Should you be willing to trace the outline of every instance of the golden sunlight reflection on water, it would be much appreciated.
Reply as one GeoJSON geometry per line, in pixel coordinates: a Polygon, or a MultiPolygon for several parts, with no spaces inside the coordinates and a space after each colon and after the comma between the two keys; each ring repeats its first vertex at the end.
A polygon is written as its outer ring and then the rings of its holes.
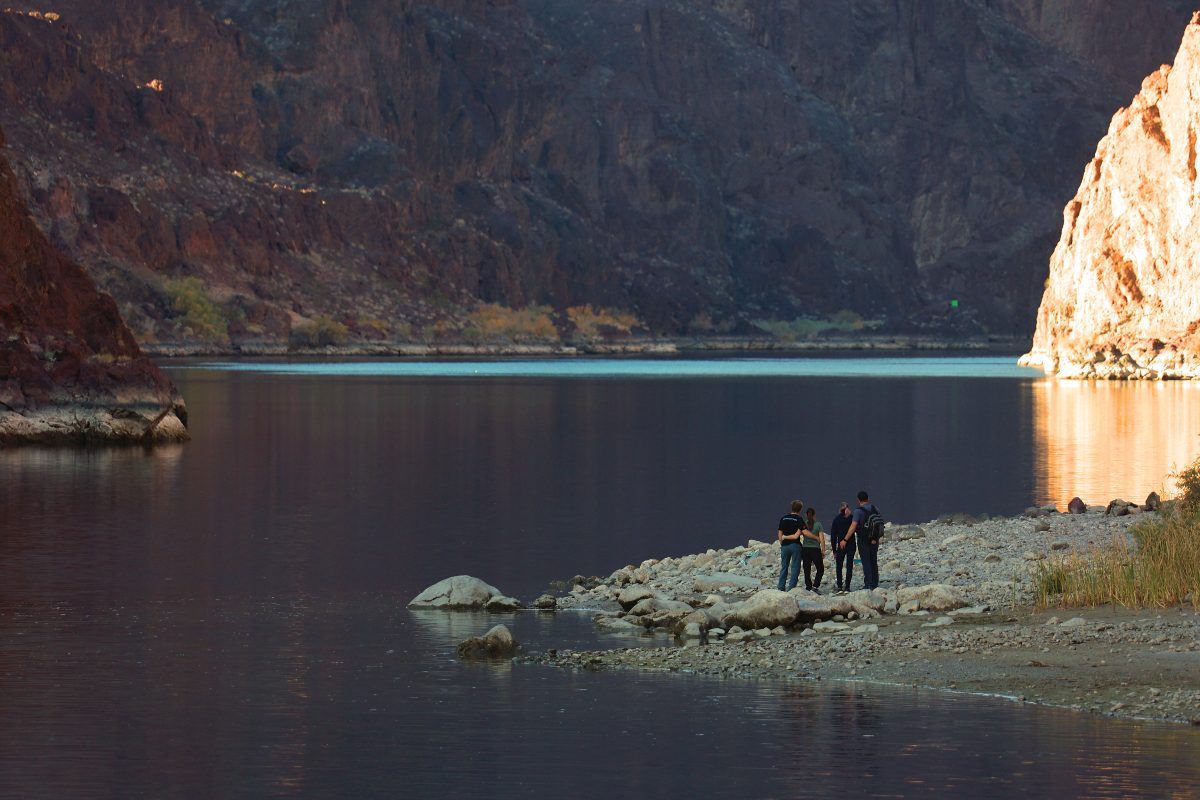
{"type": "Polygon", "coordinates": [[[1151,490],[1166,496],[1174,494],[1177,486],[1171,476],[1200,456],[1200,384],[1183,381],[1155,382],[1109,382],[1046,380],[1032,383],[1036,477],[1035,490],[1039,501],[1063,506],[1075,495],[1090,503],[1106,503],[1117,496],[1140,504],[1151,490]]]}

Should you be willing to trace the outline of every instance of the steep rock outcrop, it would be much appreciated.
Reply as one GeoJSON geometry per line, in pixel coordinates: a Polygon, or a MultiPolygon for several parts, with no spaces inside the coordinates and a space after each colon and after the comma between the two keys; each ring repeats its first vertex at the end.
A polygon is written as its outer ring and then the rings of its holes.
{"type": "Polygon", "coordinates": [[[16,11],[55,12],[56,19],[0,12],[0,120],[16,143],[15,165],[39,225],[118,299],[123,313],[143,340],[174,340],[194,334],[171,297],[175,281],[195,276],[224,316],[232,343],[286,338],[294,323],[323,314],[345,323],[354,335],[435,336],[475,303],[606,306],[630,311],[655,333],[745,332],[758,320],[821,316],[849,308],[894,328],[942,333],[1025,332],[1031,323],[1056,233],[1054,218],[1109,117],[1144,73],[1168,56],[1187,17],[1180,0],[1131,0],[1117,8],[1084,0],[850,0],[838,3],[531,0],[50,0],[12,3],[16,11]]]}
{"type": "MultiPolygon", "coordinates": [[[[0,444],[31,442],[140,440],[159,441],[186,439],[184,403],[168,380],[142,353],[110,297],[101,294],[83,270],[54,250],[31,220],[9,166],[0,153],[0,444]]],[[[0,152],[5,145],[0,131],[0,152]]]]}
{"type": "Polygon", "coordinates": [[[1051,260],[1051,272],[1039,311],[1032,349],[1021,363],[1043,367],[1048,374],[1076,378],[1151,378],[1200,377],[1200,184],[1197,172],[1197,135],[1200,130],[1200,12],[1188,26],[1173,65],[1165,65],[1145,79],[1134,101],[1115,115],[1084,176],[1076,196],[1065,208],[1062,236],[1051,260]]]}

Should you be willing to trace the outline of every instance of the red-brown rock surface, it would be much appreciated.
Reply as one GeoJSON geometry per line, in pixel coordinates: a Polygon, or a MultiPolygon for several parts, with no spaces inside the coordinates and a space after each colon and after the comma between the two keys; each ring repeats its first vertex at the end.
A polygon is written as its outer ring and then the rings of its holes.
{"type": "Polygon", "coordinates": [[[629,311],[657,333],[748,331],[756,320],[820,317],[848,308],[902,330],[1023,334],[1030,328],[1057,232],[1057,214],[1111,114],[1149,70],[1171,55],[1188,13],[1180,0],[1020,0],[788,2],[777,1],[407,0],[7,0],[16,11],[55,12],[56,19],[0,12],[0,121],[13,141],[13,164],[38,224],[110,292],[143,342],[206,335],[218,345],[285,340],[295,323],[327,315],[362,337],[431,337],[478,301],[563,308],[584,304],[629,311]],[[180,299],[181,278],[200,278],[204,296],[180,299]]]}
{"type": "Polygon", "coordinates": [[[4,139],[0,132],[0,445],[26,441],[175,440],[186,439],[184,404],[167,378],[143,355],[111,298],[100,293],[83,270],[55,251],[29,217],[10,169],[2,154],[4,139]]]}
{"type": "Polygon", "coordinates": [[[1133,102],[1116,114],[1085,173],[1076,196],[1065,208],[1062,236],[1052,258],[1050,276],[1040,309],[1032,350],[1022,361],[1063,377],[1133,378],[1200,377],[1200,183],[1197,176],[1197,136],[1200,129],[1200,17],[1198,13],[1188,26],[1173,65],[1164,66],[1146,78],[1133,102]]]}

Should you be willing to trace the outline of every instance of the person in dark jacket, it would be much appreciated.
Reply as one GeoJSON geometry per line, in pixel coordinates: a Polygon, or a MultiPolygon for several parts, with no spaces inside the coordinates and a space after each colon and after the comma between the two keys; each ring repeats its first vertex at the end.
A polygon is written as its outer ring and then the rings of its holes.
{"type": "Polygon", "coordinates": [[[874,589],[879,587],[878,555],[879,539],[871,539],[871,532],[867,528],[867,523],[871,516],[879,513],[877,508],[870,500],[867,491],[861,491],[857,493],[858,507],[853,511],[851,524],[843,544],[855,537],[862,569],[865,589],[874,589]]]}
{"type": "Polygon", "coordinates": [[[853,568],[856,549],[853,539],[849,540],[844,548],[843,544],[852,521],[851,510],[847,502],[842,502],[838,513],[832,522],[830,528],[830,541],[833,549],[835,560],[836,591],[848,593],[853,574],[853,568]],[[843,581],[843,562],[845,566],[845,576],[843,581]]]}

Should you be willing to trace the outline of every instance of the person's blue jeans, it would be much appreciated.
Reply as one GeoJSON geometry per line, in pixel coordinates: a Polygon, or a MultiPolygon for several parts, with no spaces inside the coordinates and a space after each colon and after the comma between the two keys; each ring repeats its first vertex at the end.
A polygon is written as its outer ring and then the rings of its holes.
{"type": "Polygon", "coordinates": [[[801,557],[800,546],[798,542],[783,542],[780,549],[781,555],[781,566],[777,589],[784,591],[794,588],[797,584],[801,563],[801,557]]]}
{"type": "Polygon", "coordinates": [[[865,540],[859,542],[859,553],[864,581],[864,588],[869,589],[877,588],[879,584],[878,555],[879,542],[872,543],[865,540]]]}

